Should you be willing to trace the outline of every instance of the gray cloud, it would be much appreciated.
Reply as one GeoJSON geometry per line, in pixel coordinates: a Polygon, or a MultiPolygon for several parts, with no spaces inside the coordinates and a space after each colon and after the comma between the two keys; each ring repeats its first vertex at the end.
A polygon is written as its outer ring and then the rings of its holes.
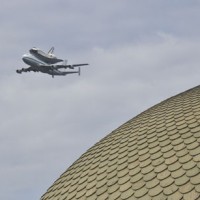
{"type": "Polygon", "coordinates": [[[199,84],[199,27],[196,20],[199,16],[199,1],[176,1],[172,2],[160,1],[114,1],[95,1],[87,0],[79,1],[75,0],[61,1],[35,1],[29,2],[20,0],[11,3],[7,1],[1,1],[0,23],[2,30],[0,34],[2,65],[0,69],[0,137],[1,181],[0,186],[3,191],[0,195],[0,199],[38,199],[61,173],[91,146],[120,125],[151,106],[169,97],[199,84]],[[30,73],[19,75],[15,73],[16,68],[24,67],[21,56],[33,46],[37,46],[47,51],[54,44],[56,48],[56,54],[63,58],[69,59],[69,63],[89,62],[90,66],[82,67],[82,76],[78,77],[76,75],[52,78],[44,74],[36,73],[30,73]]]}

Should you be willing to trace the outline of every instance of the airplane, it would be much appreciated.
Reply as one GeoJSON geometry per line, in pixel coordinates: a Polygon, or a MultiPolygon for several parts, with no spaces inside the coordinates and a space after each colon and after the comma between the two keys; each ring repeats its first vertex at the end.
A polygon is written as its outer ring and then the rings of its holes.
{"type": "Polygon", "coordinates": [[[53,54],[54,50],[54,47],[53,47],[46,53],[39,49],[35,47],[34,47],[29,50],[29,53],[25,54],[22,56],[22,60],[30,67],[26,68],[18,69],[15,71],[20,74],[23,72],[29,72],[31,71],[36,72],[40,72],[45,73],[51,75],[54,79],[54,76],[64,76],[68,74],[71,74],[78,73],[79,76],[80,74],[80,66],[90,65],[86,63],[82,64],[79,64],[67,65],[67,60],[63,60],[58,58],[53,54]],[[78,70],[76,71],[62,71],[59,69],[75,69],[73,68],[78,67],[78,70]]]}

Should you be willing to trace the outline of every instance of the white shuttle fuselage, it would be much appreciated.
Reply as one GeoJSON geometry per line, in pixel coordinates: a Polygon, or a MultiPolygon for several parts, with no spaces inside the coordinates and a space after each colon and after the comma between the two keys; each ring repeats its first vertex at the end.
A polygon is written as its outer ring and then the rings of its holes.
{"type": "Polygon", "coordinates": [[[42,61],[43,61],[48,64],[53,64],[63,61],[62,59],[58,59],[53,53],[54,48],[52,47],[48,53],[46,53],[42,51],[37,48],[33,47],[33,48],[29,50],[30,54],[31,54],[35,57],[42,61]]]}

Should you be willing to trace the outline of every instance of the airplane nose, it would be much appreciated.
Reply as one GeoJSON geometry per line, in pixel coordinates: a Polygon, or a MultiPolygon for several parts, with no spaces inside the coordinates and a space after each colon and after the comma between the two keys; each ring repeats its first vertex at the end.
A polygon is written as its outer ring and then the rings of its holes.
{"type": "Polygon", "coordinates": [[[26,61],[26,57],[24,56],[22,56],[22,59],[25,63],[26,61]]]}
{"type": "Polygon", "coordinates": [[[22,59],[23,61],[26,56],[26,54],[25,53],[22,57],[22,59]]]}
{"type": "Polygon", "coordinates": [[[28,60],[28,55],[26,54],[25,53],[22,57],[22,60],[25,61],[23,62],[27,64],[28,60]]]}

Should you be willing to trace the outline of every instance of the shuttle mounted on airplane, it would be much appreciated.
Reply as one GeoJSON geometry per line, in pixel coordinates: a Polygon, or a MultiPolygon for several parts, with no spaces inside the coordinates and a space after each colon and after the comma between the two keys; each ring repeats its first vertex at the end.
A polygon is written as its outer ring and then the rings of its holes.
{"type": "Polygon", "coordinates": [[[53,47],[46,53],[35,47],[34,47],[30,49],[28,54],[24,54],[22,58],[22,60],[30,67],[26,68],[18,69],[15,71],[20,74],[23,72],[32,72],[30,71],[36,72],[40,72],[48,74],[52,76],[52,77],[57,76],[64,76],[68,74],[72,74],[77,73],[80,75],[80,66],[84,66],[89,64],[86,63],[82,64],[78,64],[68,65],[66,60],[60,59],[56,57],[53,53],[54,51],[54,47],[53,47]],[[62,71],[59,69],[72,69],[69,71],[62,71]],[[78,67],[78,70],[76,71],[72,71],[77,67],[78,67]]]}

